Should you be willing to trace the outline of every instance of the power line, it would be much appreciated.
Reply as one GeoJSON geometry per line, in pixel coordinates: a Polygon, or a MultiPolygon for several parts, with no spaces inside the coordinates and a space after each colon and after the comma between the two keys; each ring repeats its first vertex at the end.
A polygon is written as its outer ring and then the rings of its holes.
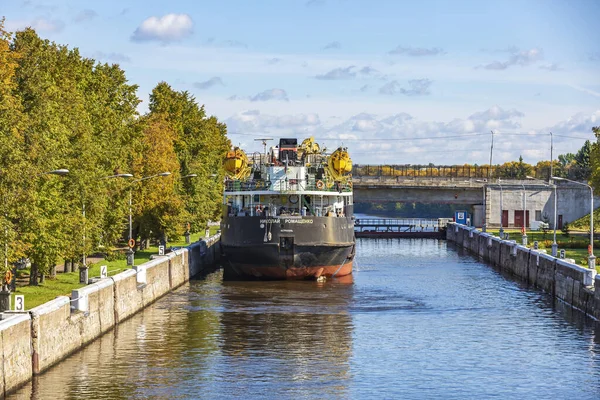
{"type": "MultiPolygon", "coordinates": [[[[421,137],[407,138],[325,138],[315,137],[315,141],[329,141],[352,142],[360,142],[367,141],[371,142],[376,141],[388,142],[393,141],[402,141],[425,140],[444,139],[448,139],[481,136],[485,134],[479,133],[473,133],[471,134],[447,135],[421,137]]],[[[228,134],[236,135],[249,136],[257,136],[261,134],[250,134],[234,132],[228,132],[228,134]]]]}
{"type": "MultiPolygon", "coordinates": [[[[451,139],[469,137],[474,137],[487,135],[487,133],[471,133],[467,134],[445,135],[407,138],[329,138],[315,137],[315,141],[330,141],[351,142],[370,141],[368,142],[380,141],[384,142],[403,141],[425,140],[444,139],[451,139]]],[[[549,133],[511,133],[505,132],[503,133],[495,132],[496,138],[501,140],[503,136],[521,136],[530,137],[545,136],[549,133]]],[[[555,134],[554,136],[565,138],[583,140],[594,140],[594,138],[565,135],[559,135],[555,134]]],[[[257,137],[261,135],[261,133],[255,134],[251,133],[231,132],[227,134],[253,137],[257,137]]]]}

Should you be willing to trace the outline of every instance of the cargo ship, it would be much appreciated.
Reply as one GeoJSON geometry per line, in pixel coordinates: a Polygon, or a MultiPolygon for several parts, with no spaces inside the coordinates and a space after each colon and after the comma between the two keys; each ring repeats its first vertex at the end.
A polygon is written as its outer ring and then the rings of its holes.
{"type": "Polygon", "coordinates": [[[296,138],[284,138],[268,150],[264,139],[264,153],[253,153],[250,157],[241,149],[236,147],[227,153],[224,162],[226,173],[221,230],[222,265],[224,270],[224,278],[228,280],[253,279],[318,279],[347,276],[351,274],[355,252],[352,179],[352,162],[346,148],[340,147],[329,155],[310,137],[299,145],[296,138]]]}

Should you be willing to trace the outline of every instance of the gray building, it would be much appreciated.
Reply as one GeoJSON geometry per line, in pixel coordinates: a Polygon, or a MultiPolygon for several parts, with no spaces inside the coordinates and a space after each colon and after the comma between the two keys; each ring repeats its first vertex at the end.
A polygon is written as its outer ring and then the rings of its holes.
{"type": "MultiPolygon", "coordinates": [[[[535,226],[535,221],[547,221],[553,229],[555,222],[558,230],[565,224],[574,221],[590,213],[591,192],[587,187],[566,182],[557,182],[556,189],[556,221],[555,220],[554,199],[554,187],[531,181],[523,181],[519,184],[513,181],[505,184],[501,182],[486,184],[483,189],[485,195],[484,206],[474,206],[473,223],[480,228],[483,224],[483,208],[484,208],[488,227],[499,227],[502,219],[502,227],[522,227],[525,219],[528,227],[535,226]]],[[[600,197],[594,196],[594,208],[600,207],[600,197]]]]}

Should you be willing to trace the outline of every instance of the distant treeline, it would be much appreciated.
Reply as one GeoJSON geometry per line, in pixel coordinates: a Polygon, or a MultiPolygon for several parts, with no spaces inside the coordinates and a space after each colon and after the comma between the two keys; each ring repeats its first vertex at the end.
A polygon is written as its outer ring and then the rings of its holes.
{"type": "Polygon", "coordinates": [[[192,231],[203,231],[208,220],[219,216],[223,176],[220,160],[231,144],[226,136],[226,126],[214,117],[207,116],[204,109],[189,92],[176,91],[163,81],[152,90],[147,114],[139,115],[138,85],[130,83],[121,67],[82,57],[79,51],[41,38],[31,28],[12,34],[4,30],[3,18],[0,23],[0,231],[2,249],[0,259],[8,259],[9,265],[21,258],[28,257],[32,263],[31,283],[62,259],[80,262],[83,257],[101,246],[109,248],[127,237],[130,193],[132,198],[133,237],[140,240],[175,236],[184,233],[189,222],[192,231]],[[171,175],[135,182],[141,178],[154,176],[165,171],[171,175]],[[68,168],[68,174],[61,176],[47,172],[68,168]],[[127,180],[122,174],[133,174],[127,180]]]}
{"type": "Polygon", "coordinates": [[[548,180],[551,175],[576,180],[589,180],[592,172],[591,154],[594,147],[590,141],[586,141],[582,147],[576,154],[570,153],[560,155],[551,165],[550,161],[540,161],[535,165],[525,163],[521,156],[518,161],[507,162],[500,165],[474,165],[468,164],[447,166],[430,164],[424,165],[354,165],[353,176],[386,176],[411,177],[482,178],[525,179],[530,176],[543,180],[548,180]]]}

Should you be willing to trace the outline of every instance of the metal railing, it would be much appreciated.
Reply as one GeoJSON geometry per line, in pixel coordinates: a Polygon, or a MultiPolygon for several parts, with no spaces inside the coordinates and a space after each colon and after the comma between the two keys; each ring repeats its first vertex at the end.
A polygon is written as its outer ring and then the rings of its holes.
{"type": "Polygon", "coordinates": [[[259,180],[240,181],[238,180],[227,180],[225,183],[225,191],[230,192],[258,191],[262,190],[275,191],[283,193],[291,191],[311,191],[336,192],[352,192],[352,182],[342,183],[336,183],[325,180],[327,179],[307,182],[303,180],[289,179],[288,180],[280,181],[277,186],[274,182],[259,180]]]}
{"type": "MultiPolygon", "coordinates": [[[[353,166],[352,174],[354,177],[375,176],[381,176],[402,177],[415,179],[422,178],[449,178],[484,179],[486,178],[493,179],[499,178],[512,179],[524,178],[523,172],[513,169],[500,166],[451,165],[362,165],[358,164],[353,166]]],[[[532,171],[527,172],[525,175],[532,175],[539,179],[548,179],[550,175],[550,167],[532,167],[532,171]]]]}
{"type": "Polygon", "coordinates": [[[409,232],[418,231],[437,231],[443,229],[451,219],[444,218],[432,219],[417,218],[403,219],[382,219],[360,218],[355,220],[355,229],[360,232],[373,230],[377,232],[396,232],[405,231],[409,232]]]}

